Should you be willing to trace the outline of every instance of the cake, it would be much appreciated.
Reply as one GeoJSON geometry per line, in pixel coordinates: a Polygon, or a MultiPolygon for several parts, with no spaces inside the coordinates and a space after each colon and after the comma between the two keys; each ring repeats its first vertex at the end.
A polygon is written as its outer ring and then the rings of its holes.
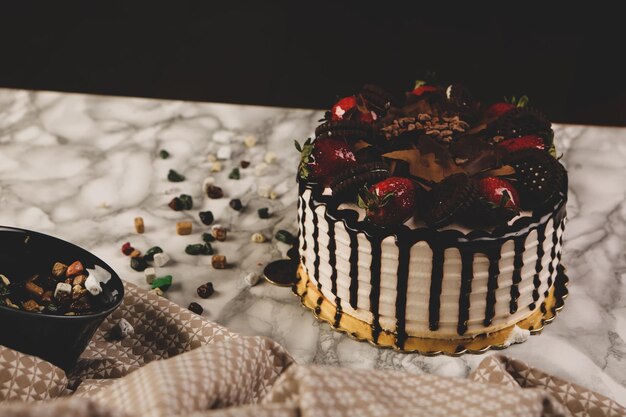
{"type": "Polygon", "coordinates": [[[541,112],[529,106],[526,96],[485,106],[474,99],[467,89],[458,84],[443,86],[421,82],[398,99],[377,86],[367,85],[360,91],[335,103],[316,129],[314,138],[296,146],[302,155],[298,175],[299,268],[296,290],[305,305],[334,327],[357,338],[400,350],[428,353],[476,351],[523,341],[530,332],[539,330],[559,303],[557,283],[564,275],[560,264],[563,232],[566,218],[567,173],[556,157],[551,124],[541,112]]]}

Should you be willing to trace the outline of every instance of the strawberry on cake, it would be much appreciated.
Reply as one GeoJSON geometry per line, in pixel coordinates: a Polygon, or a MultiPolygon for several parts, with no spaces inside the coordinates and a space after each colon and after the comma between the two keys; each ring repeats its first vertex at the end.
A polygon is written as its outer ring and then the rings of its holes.
{"type": "Polygon", "coordinates": [[[332,107],[315,133],[315,139],[296,146],[301,153],[298,206],[300,263],[296,290],[305,305],[335,328],[378,345],[408,351],[457,354],[520,342],[554,316],[566,277],[560,264],[567,195],[567,173],[556,157],[551,124],[542,113],[528,106],[527,97],[483,106],[460,84],[441,86],[420,82],[399,100],[375,85],[368,85],[356,94],[341,99],[332,107]]]}

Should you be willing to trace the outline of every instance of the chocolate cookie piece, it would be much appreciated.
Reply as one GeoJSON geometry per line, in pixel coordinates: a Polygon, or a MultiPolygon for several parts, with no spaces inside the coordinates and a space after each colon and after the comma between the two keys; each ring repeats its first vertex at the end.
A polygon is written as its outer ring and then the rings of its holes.
{"type": "Polygon", "coordinates": [[[423,193],[422,199],[423,203],[420,206],[420,215],[427,225],[434,228],[441,228],[461,218],[466,212],[478,199],[478,193],[473,183],[467,175],[463,173],[459,173],[448,176],[439,183],[435,184],[430,191],[423,193]]]}
{"type": "Polygon", "coordinates": [[[389,93],[382,88],[378,86],[371,84],[366,84],[361,90],[360,94],[370,105],[379,117],[383,117],[395,102],[394,97],[389,93]]]}
{"type": "Polygon", "coordinates": [[[550,202],[556,201],[561,193],[566,193],[567,185],[567,173],[564,167],[553,157],[547,151],[536,149],[526,149],[510,154],[507,158],[506,163],[514,168],[515,172],[512,176],[513,183],[520,195],[521,204],[521,208],[525,210],[531,210],[541,207],[550,202]]]}
{"type": "Polygon", "coordinates": [[[334,178],[330,185],[334,195],[338,198],[348,200],[354,198],[362,187],[368,185],[372,185],[380,181],[390,177],[390,172],[386,163],[382,162],[372,162],[370,163],[362,164],[342,172],[334,178]]]}
{"type": "Polygon", "coordinates": [[[360,140],[370,141],[374,134],[372,126],[368,124],[355,120],[339,120],[337,121],[329,121],[322,124],[316,128],[315,132],[316,138],[328,137],[345,139],[348,143],[360,140]]]}
{"type": "Polygon", "coordinates": [[[531,108],[525,107],[512,109],[493,122],[487,128],[488,132],[493,136],[499,136],[505,139],[519,137],[533,134],[538,135],[546,140],[546,145],[550,146],[552,142],[553,133],[551,128],[551,124],[543,113],[531,108]]]}

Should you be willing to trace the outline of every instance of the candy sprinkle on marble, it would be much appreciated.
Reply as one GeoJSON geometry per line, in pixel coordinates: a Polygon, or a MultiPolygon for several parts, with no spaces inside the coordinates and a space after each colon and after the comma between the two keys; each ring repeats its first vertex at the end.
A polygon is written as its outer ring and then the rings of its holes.
{"type": "Polygon", "coordinates": [[[185,176],[172,169],[170,169],[168,173],[167,178],[170,182],[181,182],[185,180],[186,178],[185,176]]]}
{"type": "Polygon", "coordinates": [[[164,149],[159,152],[160,159],[168,159],[170,155],[168,151],[164,149]]]}

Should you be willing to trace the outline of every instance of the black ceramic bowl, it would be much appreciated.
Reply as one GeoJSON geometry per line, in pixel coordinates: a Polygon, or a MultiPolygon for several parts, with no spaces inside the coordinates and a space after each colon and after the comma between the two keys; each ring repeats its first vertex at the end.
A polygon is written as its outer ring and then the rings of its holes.
{"type": "Polygon", "coordinates": [[[115,295],[108,303],[92,314],[71,316],[59,316],[28,312],[0,305],[0,344],[27,354],[37,356],[54,364],[67,371],[71,369],[87,346],[96,330],[108,315],[118,307],[123,299],[124,289],[120,277],[103,261],[91,253],[75,245],[54,237],[27,230],[0,226],[0,273],[6,276],[12,281],[18,277],[27,277],[37,273],[49,273],[53,264],[57,261],[68,264],[79,259],[86,268],[93,269],[97,264],[111,274],[111,278],[104,286],[115,295]]]}

